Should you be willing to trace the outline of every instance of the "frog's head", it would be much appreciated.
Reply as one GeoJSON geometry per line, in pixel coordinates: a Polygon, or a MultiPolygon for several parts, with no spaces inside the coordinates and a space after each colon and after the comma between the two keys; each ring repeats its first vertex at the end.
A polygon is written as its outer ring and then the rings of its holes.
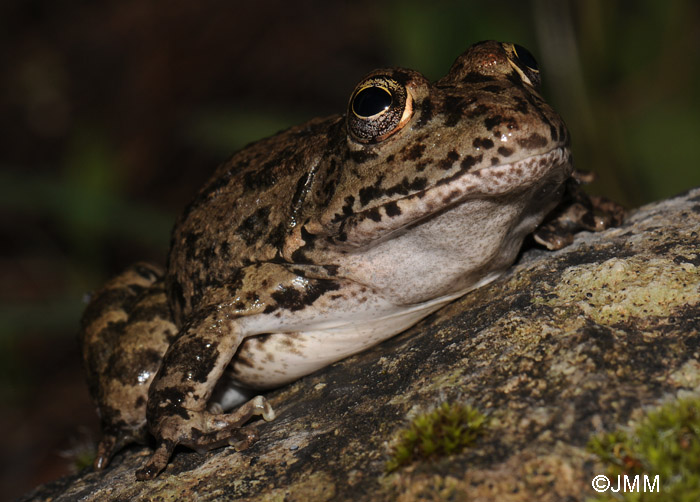
{"type": "MultiPolygon", "coordinates": [[[[415,229],[433,216],[474,201],[497,201],[500,206],[516,205],[518,209],[492,233],[501,233],[518,226],[524,218],[530,231],[560,197],[562,184],[572,171],[568,132],[562,120],[539,94],[540,79],[537,64],[528,51],[516,45],[489,41],[474,45],[457,59],[446,76],[432,84],[418,72],[404,69],[375,70],[360,81],[350,97],[341,142],[341,154],[331,158],[333,174],[324,176],[331,195],[300,232],[303,241],[320,251],[320,247],[354,253],[415,229]]],[[[477,231],[471,225],[480,219],[482,229],[489,218],[503,217],[479,212],[475,203],[472,221],[462,223],[464,233],[477,231]]],[[[302,243],[297,256],[312,249],[302,243]]]]}

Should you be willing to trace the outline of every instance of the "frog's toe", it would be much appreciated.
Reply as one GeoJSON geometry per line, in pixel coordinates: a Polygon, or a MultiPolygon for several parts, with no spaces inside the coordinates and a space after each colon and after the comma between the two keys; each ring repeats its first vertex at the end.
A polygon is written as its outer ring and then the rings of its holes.
{"type": "Polygon", "coordinates": [[[115,453],[127,445],[134,442],[144,442],[143,431],[112,430],[105,432],[97,447],[96,457],[93,463],[94,470],[102,470],[107,467],[115,453]]]}
{"type": "Polygon", "coordinates": [[[235,437],[233,436],[228,439],[228,444],[238,452],[244,451],[257,441],[259,437],[257,430],[253,427],[248,427],[236,431],[235,437]]]}
{"type": "Polygon", "coordinates": [[[139,480],[147,480],[155,478],[156,476],[166,468],[176,444],[171,441],[164,440],[160,442],[157,448],[142,468],[136,471],[136,478],[139,480]]]}
{"type": "MultiPolygon", "coordinates": [[[[197,442],[196,446],[214,445],[218,444],[235,442],[239,441],[238,432],[243,425],[254,416],[260,416],[266,421],[270,421],[275,419],[276,415],[272,407],[266,399],[262,396],[256,396],[236,409],[231,412],[222,414],[218,414],[206,413],[205,420],[207,433],[197,438],[197,442]]],[[[242,440],[245,444],[252,444],[250,438],[242,440]]]]}
{"type": "Polygon", "coordinates": [[[93,463],[93,468],[96,470],[102,470],[107,467],[113,455],[117,449],[117,444],[118,440],[117,436],[109,434],[111,435],[105,435],[98,444],[97,449],[96,457],[93,463]]]}

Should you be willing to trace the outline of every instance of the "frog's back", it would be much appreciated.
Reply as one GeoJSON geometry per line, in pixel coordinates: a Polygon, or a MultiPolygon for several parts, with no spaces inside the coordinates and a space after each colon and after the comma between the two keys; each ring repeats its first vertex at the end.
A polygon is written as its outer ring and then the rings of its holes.
{"type": "Polygon", "coordinates": [[[295,216],[311,182],[310,175],[327,152],[338,150],[332,144],[340,136],[335,132],[342,127],[341,116],[316,119],[245,147],[220,166],[182,214],[173,232],[168,262],[168,279],[174,291],[170,298],[177,318],[197,304],[204,291],[213,286],[230,282],[242,267],[278,259],[286,237],[296,224],[295,216]]]}

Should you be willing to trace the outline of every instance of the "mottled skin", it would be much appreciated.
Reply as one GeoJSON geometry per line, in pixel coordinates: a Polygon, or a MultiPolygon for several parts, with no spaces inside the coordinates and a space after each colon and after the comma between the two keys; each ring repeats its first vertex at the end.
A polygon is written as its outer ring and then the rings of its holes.
{"type": "Polygon", "coordinates": [[[377,70],[361,81],[351,97],[347,115],[316,119],[246,147],[218,168],[175,225],[164,281],[154,267],[141,275],[131,269],[96,296],[85,314],[82,341],[91,389],[101,412],[105,433],[95,466],[104,467],[116,448],[145,436],[145,423],[159,446],[137,477],[153,478],[165,467],[177,443],[201,450],[241,440],[240,427],[254,414],[271,420],[275,413],[260,395],[230,412],[225,412],[244,397],[234,389],[265,389],[282,385],[396,334],[449,301],[494,279],[514,261],[523,241],[559,201],[572,171],[568,132],[562,120],[538,94],[539,76],[533,59],[520,47],[494,42],[478,43],[457,59],[447,75],[433,84],[415,71],[400,69],[377,70]],[[147,302],[156,303],[158,312],[147,328],[136,323],[147,302]],[[116,287],[119,299],[103,300],[116,287]]]}

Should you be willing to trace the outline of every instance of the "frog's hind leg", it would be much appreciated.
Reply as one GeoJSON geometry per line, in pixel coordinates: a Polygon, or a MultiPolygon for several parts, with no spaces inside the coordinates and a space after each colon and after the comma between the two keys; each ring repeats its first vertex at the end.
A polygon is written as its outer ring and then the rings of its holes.
{"type": "Polygon", "coordinates": [[[146,402],[148,389],[170,341],[177,331],[171,319],[164,288],[162,268],[147,264],[136,264],[111,280],[91,298],[81,321],[80,344],[91,395],[97,406],[102,425],[103,436],[98,445],[94,466],[98,470],[106,467],[114,453],[132,442],[145,443],[148,433],[146,426],[146,402]]]}

